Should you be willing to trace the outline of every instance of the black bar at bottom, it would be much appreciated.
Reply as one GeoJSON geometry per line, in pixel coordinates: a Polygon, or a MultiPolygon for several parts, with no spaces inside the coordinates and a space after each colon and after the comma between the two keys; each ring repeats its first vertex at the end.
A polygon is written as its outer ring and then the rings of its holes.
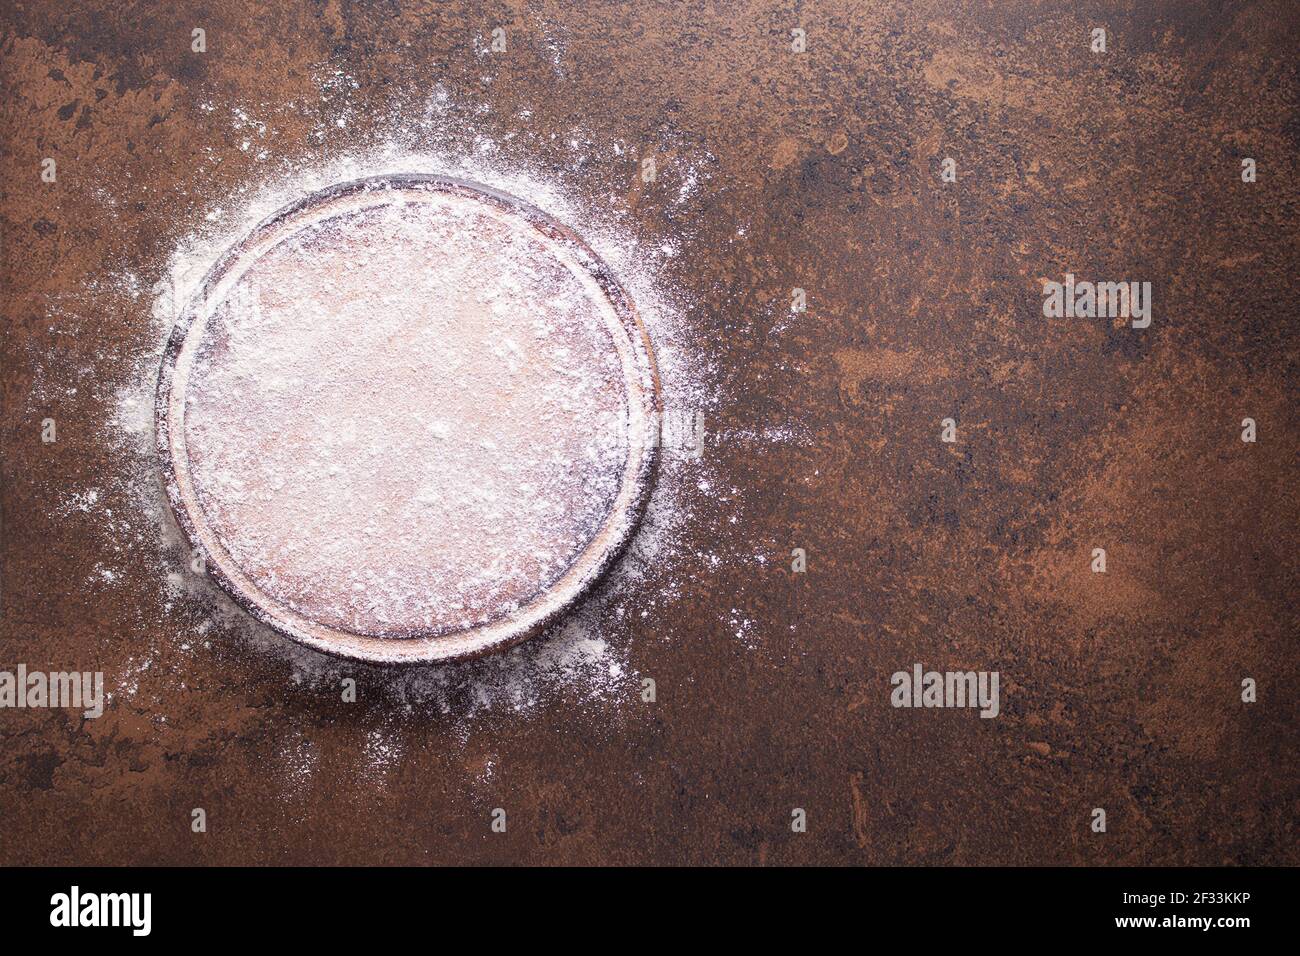
{"type": "Polygon", "coordinates": [[[487,934],[533,930],[551,937],[611,932],[612,940],[659,932],[688,920],[744,935],[746,930],[770,931],[775,924],[821,928],[850,925],[855,931],[905,938],[989,940],[1111,938],[1187,940],[1193,936],[1228,944],[1260,928],[1278,933],[1290,922],[1281,910],[1291,899],[1294,870],[1277,868],[978,868],[800,870],[574,870],[285,868],[12,868],[1,870],[0,916],[7,935],[77,936],[84,944],[114,937],[128,944],[147,940],[219,942],[248,940],[272,926],[292,934],[295,942],[375,941],[396,932],[465,931],[487,934]]]}

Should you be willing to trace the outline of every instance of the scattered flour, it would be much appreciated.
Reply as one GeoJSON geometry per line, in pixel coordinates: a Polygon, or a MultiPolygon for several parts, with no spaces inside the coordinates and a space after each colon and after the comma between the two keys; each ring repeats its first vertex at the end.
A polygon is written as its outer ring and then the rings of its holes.
{"type": "MultiPolygon", "coordinates": [[[[192,232],[179,243],[161,281],[144,290],[136,273],[148,271],[137,262],[132,273],[101,279],[132,298],[152,295],[152,348],[142,349],[116,391],[107,437],[120,462],[120,479],[134,507],[134,548],[154,562],[161,596],[176,625],[152,637],[151,655],[209,654],[233,640],[286,663],[299,690],[335,696],[343,676],[355,677],[367,694],[381,693],[404,719],[438,719],[465,739],[481,716],[529,712],[556,698],[580,701],[607,713],[638,704],[639,676],[630,663],[623,620],[653,621],[655,606],[678,598],[685,575],[674,569],[707,560],[679,548],[679,534],[694,500],[708,498],[709,453],[694,458],[665,447],[646,514],[624,557],[578,607],[550,631],[502,654],[456,665],[377,668],[329,657],[296,644],[251,619],[190,566],[190,556],[166,506],[153,447],[153,397],[162,350],[175,318],[219,255],[275,210],[327,186],[370,176],[416,172],[456,176],[513,194],[572,227],[608,263],[635,303],[653,341],[665,410],[682,410],[708,419],[718,407],[714,369],[699,351],[684,320],[687,306],[668,289],[661,276],[670,258],[690,248],[688,234],[669,244],[639,241],[639,227],[613,194],[600,203],[583,202],[576,181],[592,154],[622,155],[628,145],[579,132],[571,138],[571,169],[538,163],[512,133],[495,141],[465,132],[477,108],[465,109],[436,87],[418,112],[393,117],[393,137],[368,149],[343,153],[321,152],[289,163],[274,160],[275,122],[248,109],[232,110],[231,133],[248,139],[259,160],[271,148],[256,181],[210,197],[192,216],[192,232]]],[[[667,201],[688,202],[708,176],[705,156],[667,201]]],[[[400,750],[381,735],[371,742],[363,759],[371,766],[400,760],[400,750]]],[[[332,76],[322,94],[346,100],[355,86],[345,75],[332,76]]],[[[284,758],[298,776],[309,774],[313,762],[294,748],[284,758]]],[[[140,674],[133,673],[117,691],[128,699],[137,692],[140,674]]],[[[517,117],[526,132],[530,110],[517,117]]],[[[593,731],[617,724],[601,718],[593,731]]],[[[316,139],[327,142],[330,130],[322,127],[316,139]]],[[[438,436],[438,422],[430,422],[430,435],[438,436]]]]}
{"type": "MultiPolygon", "coordinates": [[[[156,602],[142,596],[129,653],[104,663],[109,701],[146,713],[162,699],[161,687],[183,686],[201,660],[227,669],[249,667],[240,658],[259,656],[274,663],[258,674],[287,673],[286,698],[337,702],[342,678],[354,678],[367,703],[387,711],[357,756],[358,771],[380,776],[400,766],[413,731],[437,725],[463,741],[492,720],[522,718],[564,701],[591,715],[582,732],[610,734],[641,704],[631,639],[667,642],[682,636],[655,630],[660,610],[683,599],[693,575],[712,573],[725,561],[767,562],[763,554],[732,554],[701,546],[686,517],[722,505],[727,522],[744,521],[744,498],[715,472],[708,447],[718,442],[805,442],[798,429],[727,433],[716,428],[720,378],[685,319],[690,309],[663,277],[693,253],[697,205],[708,192],[712,157],[673,135],[652,147],[671,157],[652,200],[674,228],[671,238],[647,235],[627,194],[647,146],[584,128],[543,133],[526,107],[504,121],[485,103],[459,102],[437,84],[421,102],[394,105],[383,135],[357,147],[358,83],[342,71],[322,71],[318,103],[283,103],[270,107],[199,104],[208,117],[225,122],[250,171],[235,185],[190,193],[178,205],[187,231],[165,264],[122,255],[120,269],[91,276],[74,297],[50,302],[50,339],[70,343],[63,352],[31,356],[33,404],[57,408],[72,392],[102,408],[104,470],[86,475],[81,491],[51,503],[53,513],[100,526],[104,546],[82,586],[90,591],[156,581],[156,602]],[[609,266],[632,298],[653,341],[665,413],[701,416],[706,427],[702,455],[665,446],[645,516],[623,557],[575,609],[548,632],[503,653],[462,664],[384,668],[333,658],[296,644],[249,617],[191,565],[192,557],[169,512],[154,446],[154,397],[163,349],[178,315],[220,254],[279,208],[339,182],[404,172],[455,176],[512,194],[573,228],[609,266]],[[96,308],[143,317],[137,337],[87,361],[73,340],[96,319],[96,308]],[[297,119],[318,109],[324,117],[308,138],[310,150],[284,149],[281,116],[297,119]],[[344,129],[351,136],[346,149],[334,145],[344,129]],[[486,135],[488,118],[507,130],[486,135]],[[64,355],[80,356],[78,367],[68,367],[64,355]]],[[[322,756],[305,735],[310,729],[286,720],[277,762],[287,800],[304,793],[322,756]]],[[[763,629],[744,608],[725,607],[716,619],[698,624],[752,647],[763,629]]],[[[427,421],[429,441],[455,441],[455,421],[446,415],[427,421]]],[[[109,183],[101,196],[108,223],[124,204],[109,183]]],[[[556,72],[564,69],[564,36],[550,43],[556,72]]],[[[217,171],[220,155],[208,148],[208,171],[217,171]]],[[[479,775],[487,781],[496,769],[489,760],[479,775]]]]}

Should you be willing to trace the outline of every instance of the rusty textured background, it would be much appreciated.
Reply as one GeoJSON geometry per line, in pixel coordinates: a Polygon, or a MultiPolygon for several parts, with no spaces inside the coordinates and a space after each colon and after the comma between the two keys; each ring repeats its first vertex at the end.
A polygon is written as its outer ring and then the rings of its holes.
{"type": "MultiPolygon", "coordinates": [[[[1290,2],[1151,2],[485,3],[7,3],[0,12],[4,296],[2,668],[103,668],[110,684],[151,649],[137,692],[89,723],[65,711],[0,711],[0,863],[596,862],[1116,864],[1297,862],[1297,523],[1295,419],[1300,7],[1290,2]],[[147,290],[217,195],[258,178],[257,163],[230,132],[228,103],[273,116],[279,158],[366,144],[437,84],[487,109],[472,122],[498,138],[528,109],[533,132],[580,127],[660,156],[660,183],[640,184],[635,155],[591,160],[591,197],[616,189],[645,232],[684,242],[667,279],[685,294],[699,347],[718,363],[720,435],[798,422],[813,440],[770,446],[714,441],[705,454],[746,505],[739,523],[722,500],[697,505],[681,547],[724,556],[718,567],[688,560],[678,599],[607,625],[660,690],[657,704],[551,696],[528,715],[491,714],[458,734],[447,720],[397,712],[376,693],[352,707],[291,681],[289,666],[218,625],[209,648],[179,655],[159,635],[196,627],[202,610],[160,597],[151,541],[122,540],[119,521],[54,505],[96,486],[110,515],[133,504],[112,491],[122,460],[102,437],[113,377],[149,348],[147,302],[99,280],[129,270],[147,290]],[[1154,282],[1156,315],[1150,330],[1041,317],[1040,279],[1063,274],[1154,282]],[[913,664],[1002,671],[1003,716],[890,709],[888,675],[913,664]],[[708,184],[685,211],[662,202],[683,157],[705,158],[708,184]],[[381,775],[357,772],[357,751],[378,727],[401,740],[403,757],[381,775]],[[286,741],[309,742],[318,767],[295,794],[274,777],[286,741]],[[474,50],[494,25],[508,27],[509,52],[487,59],[474,50]],[[88,583],[109,552],[127,569],[112,587],[88,583]],[[346,95],[321,98],[321,70],[356,78],[346,95]],[[352,119],[323,145],[311,135],[346,103],[352,119]],[[758,623],[748,647],[727,629],[734,608],[758,623]],[[782,319],[794,285],[809,289],[809,313],[782,319]],[[947,154],[959,160],[959,183],[943,187],[937,169],[947,154]],[[509,808],[509,833],[488,833],[491,807],[509,808]],[[1090,27],[1108,28],[1109,53],[1088,52],[1090,27]],[[959,444],[938,442],[939,420],[959,420],[959,444]],[[808,574],[789,574],[790,548],[808,549],[808,574]],[[1109,549],[1108,574],[1088,572],[1092,547],[1109,549]],[[42,157],[58,157],[58,184],[39,182],[42,157]],[[1108,809],[1109,833],[1088,832],[1092,807],[1108,809]],[[60,441],[42,445],[40,419],[57,416],[60,441]],[[209,810],[210,832],[190,833],[193,806],[209,810]],[[1260,702],[1240,703],[1242,677],[1258,679],[1260,702]],[[207,29],[208,54],[189,52],[191,27],[207,29]],[[1243,416],[1259,421],[1258,444],[1238,440],[1243,416]],[[1241,157],[1258,159],[1259,182],[1240,182],[1241,157]],[[808,808],[809,833],[790,832],[794,806],[808,808]],[[808,30],[808,53],[789,52],[794,26],[808,30]],[[726,557],[765,552],[769,572],[726,557]]],[[[567,163],[552,140],[532,137],[539,162],[567,163]]]]}

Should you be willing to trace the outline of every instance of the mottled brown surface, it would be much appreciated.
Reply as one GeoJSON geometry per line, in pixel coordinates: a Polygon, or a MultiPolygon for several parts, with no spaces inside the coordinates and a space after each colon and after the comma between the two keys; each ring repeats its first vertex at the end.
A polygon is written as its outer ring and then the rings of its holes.
{"type": "MultiPolygon", "coordinates": [[[[0,19],[4,305],[1,667],[104,669],[110,685],[145,658],[138,691],[87,723],[65,711],[0,711],[0,861],[7,863],[591,862],[860,863],[1297,863],[1297,523],[1295,414],[1300,15],[1292,2],[647,4],[6,3],[0,19]],[[204,608],[157,588],[157,541],[122,539],[121,455],[102,438],[115,375],[153,347],[147,300],[97,280],[130,271],[149,289],[174,246],[223,194],[260,176],[228,124],[231,103],[273,120],[275,157],[290,160],[381,140],[439,82],[458,99],[491,106],[448,135],[504,137],[526,108],[532,133],[578,128],[631,146],[620,160],[603,151],[575,181],[606,203],[611,182],[646,232],[683,243],[668,280],[685,294],[699,346],[720,368],[718,435],[798,422],[813,438],[803,443],[710,442],[705,457],[735,496],[697,503],[669,573],[683,576],[680,598],[605,623],[638,672],[658,681],[658,703],[552,695],[528,714],[492,713],[457,731],[452,718],[404,713],[374,688],[391,674],[360,670],[361,702],[292,682],[288,665],[219,624],[208,647],[178,654],[174,636],[204,619],[204,608]],[[1155,320],[1148,330],[1041,316],[1040,279],[1064,274],[1155,283],[1155,320]],[[1002,671],[1003,716],[890,709],[888,675],[913,664],[1002,671]],[[359,772],[356,754],[376,727],[403,745],[384,773],[359,772]],[[285,748],[311,747],[318,769],[293,793],[277,777],[285,748]],[[665,203],[687,159],[707,169],[708,182],[685,209],[665,203]],[[494,24],[509,27],[509,52],[487,59],[474,51],[494,24]],[[106,495],[93,516],[58,504],[92,486],[106,495]],[[337,68],[358,86],[322,99],[320,74],[337,68]],[[88,583],[107,554],[124,573],[111,587],[88,583]],[[322,143],[310,133],[346,106],[352,119],[322,143]],[[639,153],[659,156],[659,182],[638,182],[639,153]],[[809,313],[788,316],[791,286],[808,289],[809,313]],[[1088,52],[1089,27],[1108,28],[1109,53],[1088,52]],[[748,647],[728,624],[737,611],[755,622],[748,647]],[[39,182],[42,157],[58,157],[59,183],[39,182]],[[509,833],[489,833],[488,813],[507,807],[509,833]],[[807,575],[788,572],[792,547],[808,549],[807,575]],[[939,421],[958,419],[958,444],[939,443],[939,421]],[[1259,183],[1240,182],[1241,157],[1258,159],[1259,183]],[[1094,806],[1108,809],[1108,834],[1088,832],[1094,806]],[[790,808],[807,807],[809,832],[791,833],[790,808]],[[208,54],[189,52],[191,27],[207,29],[208,54]],[[957,158],[959,183],[940,184],[939,162],[957,158]],[[208,809],[210,832],[190,833],[193,806],[208,809]],[[1243,416],[1259,421],[1258,444],[1238,440],[1243,416]],[[41,444],[40,420],[58,418],[59,442],[41,444]],[[1258,679],[1260,702],[1241,704],[1239,682],[1258,679]],[[1095,546],[1109,550],[1108,574],[1088,571],[1095,546]],[[789,52],[793,26],[808,30],[808,53],[789,52]],[[768,572],[737,557],[767,553],[768,572]]],[[[529,134],[512,148],[567,167],[558,139],[529,134]]]]}

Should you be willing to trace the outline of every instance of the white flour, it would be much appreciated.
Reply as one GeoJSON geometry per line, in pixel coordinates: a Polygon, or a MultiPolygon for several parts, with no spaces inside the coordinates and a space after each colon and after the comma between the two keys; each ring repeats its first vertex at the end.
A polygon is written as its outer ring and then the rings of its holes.
{"type": "MultiPolygon", "coordinates": [[[[253,650],[288,662],[301,689],[337,697],[340,678],[352,675],[366,695],[383,694],[397,713],[448,721],[465,737],[479,714],[529,711],[558,696],[598,706],[603,711],[639,705],[640,679],[630,666],[624,628],[606,625],[633,617],[652,622],[657,604],[675,598],[685,564],[699,565],[702,556],[680,553],[676,536],[693,502],[711,498],[709,452],[695,459],[666,448],[645,518],[626,555],[594,592],[550,632],[495,657],[459,665],[394,669],[370,668],[312,652],[254,622],[189,567],[189,559],[164,504],[152,444],[153,391],[162,348],[174,318],[219,253],[277,208],[334,183],[387,173],[422,172],[455,175],[514,194],[575,229],[611,267],[635,302],[654,342],[666,411],[700,415],[707,424],[716,405],[712,369],[695,347],[683,321],[684,306],[665,287],[660,275],[668,258],[682,253],[685,241],[641,243],[637,228],[612,192],[607,206],[578,202],[567,180],[584,175],[578,159],[603,149],[621,154],[624,144],[574,136],[573,169],[526,165],[509,145],[477,137],[469,149],[464,135],[438,133],[461,114],[444,94],[435,92],[414,125],[405,117],[393,125],[408,132],[364,153],[313,157],[268,168],[266,174],[227,195],[210,195],[167,269],[172,280],[154,287],[154,349],[141,352],[129,380],[120,383],[109,435],[135,507],[132,526],[121,531],[130,548],[156,563],[156,579],[177,627],[153,634],[140,653],[157,658],[214,653],[214,644],[240,638],[253,650]],[[217,626],[187,627],[197,615],[217,626]]],[[[275,143],[274,121],[234,109],[231,125],[258,158],[275,143]]],[[[681,193],[667,202],[686,202],[707,173],[692,168],[681,193]]],[[[366,757],[368,764],[401,757],[378,739],[366,757]]],[[[106,280],[141,297],[141,280],[127,273],[106,280]]],[[[716,626],[737,628],[737,622],[721,619],[716,626]]],[[[295,766],[309,768],[312,761],[294,759],[295,766]]],[[[612,725],[606,717],[592,728],[612,725]]]]}
{"type": "Polygon", "coordinates": [[[187,381],[184,429],[189,469],[205,519],[231,557],[270,599],[327,626],[367,635],[446,634],[495,620],[532,599],[566,571],[613,511],[628,457],[627,392],[616,339],[627,349],[628,334],[592,279],[573,272],[525,221],[486,209],[481,200],[446,194],[381,190],[362,204],[305,227],[263,254],[231,289],[195,338],[201,343],[187,381]]]}

